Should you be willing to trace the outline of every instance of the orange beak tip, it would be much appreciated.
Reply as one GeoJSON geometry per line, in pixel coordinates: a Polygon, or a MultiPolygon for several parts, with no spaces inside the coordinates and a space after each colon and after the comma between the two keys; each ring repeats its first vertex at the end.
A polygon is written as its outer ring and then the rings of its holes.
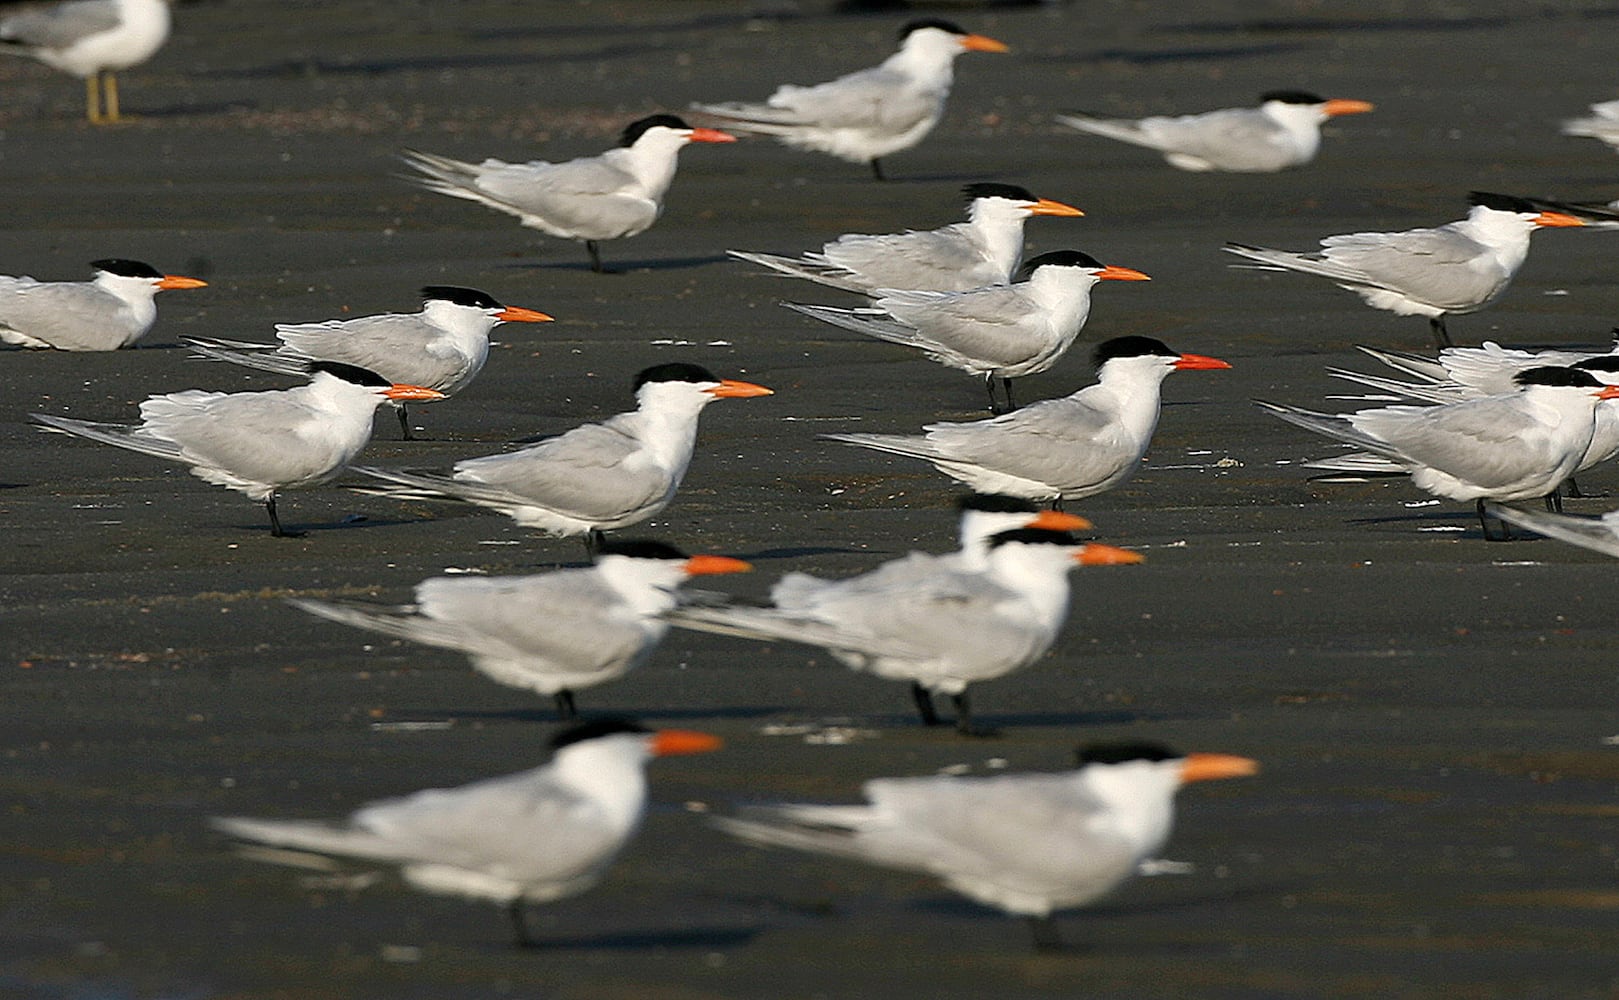
{"type": "Polygon", "coordinates": [[[1192,753],[1185,758],[1182,766],[1181,779],[1183,783],[1204,780],[1214,780],[1257,775],[1260,769],[1258,762],[1249,758],[1228,754],[1192,753]]]}
{"type": "Polygon", "coordinates": [[[406,384],[395,384],[386,389],[383,394],[388,399],[401,402],[412,401],[431,401],[446,398],[445,393],[430,388],[406,384]]]}
{"type": "Polygon", "coordinates": [[[1028,523],[1027,527],[1059,531],[1071,531],[1090,530],[1095,526],[1086,517],[1059,511],[1042,511],[1028,523]]]}
{"type": "Polygon", "coordinates": [[[1324,111],[1329,116],[1336,116],[1372,112],[1376,106],[1369,102],[1350,99],[1331,99],[1324,104],[1324,111]]]}
{"type": "Polygon", "coordinates": [[[748,398],[773,395],[774,391],[765,387],[751,383],[734,380],[722,380],[721,384],[705,391],[718,398],[748,398]]]}
{"type": "Polygon", "coordinates": [[[752,571],[753,566],[746,561],[730,557],[715,555],[697,555],[689,558],[684,566],[688,575],[714,575],[752,571]]]}
{"type": "Polygon", "coordinates": [[[501,313],[497,314],[497,318],[506,322],[554,322],[554,317],[537,311],[520,307],[505,307],[501,313]]]}
{"type": "Polygon", "coordinates": [[[1583,220],[1571,214],[1552,211],[1544,211],[1534,220],[1536,225],[1543,227],[1581,227],[1586,224],[1583,220]]]}
{"type": "Polygon", "coordinates": [[[1131,565],[1143,562],[1145,557],[1138,552],[1114,546],[1096,543],[1084,545],[1075,555],[1075,560],[1081,565],[1091,566],[1106,565],[1131,565]]]}
{"type": "Polygon", "coordinates": [[[718,129],[708,128],[694,128],[691,133],[690,141],[712,143],[731,143],[737,141],[737,137],[731,134],[718,129]]]}
{"type": "Polygon", "coordinates": [[[719,749],[723,746],[723,742],[719,737],[709,734],[695,731],[670,729],[657,731],[653,736],[652,749],[655,756],[683,755],[709,752],[719,749]]]}
{"type": "Polygon", "coordinates": [[[157,288],[164,290],[174,290],[193,289],[207,287],[207,282],[200,279],[177,275],[165,275],[158,283],[157,288]]]}
{"type": "Polygon", "coordinates": [[[1010,48],[1006,44],[987,36],[971,34],[962,38],[961,44],[966,50],[973,51],[1000,53],[1010,52],[1010,48]]]}

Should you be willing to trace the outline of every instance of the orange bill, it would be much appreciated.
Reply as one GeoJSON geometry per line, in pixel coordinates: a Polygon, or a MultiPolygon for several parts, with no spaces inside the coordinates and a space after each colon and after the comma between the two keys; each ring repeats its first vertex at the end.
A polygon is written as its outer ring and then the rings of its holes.
{"type": "Polygon", "coordinates": [[[1084,216],[1084,212],[1072,206],[1052,200],[1043,198],[1038,200],[1030,210],[1031,214],[1037,216],[1050,216],[1077,217],[1084,216]]]}
{"type": "Polygon", "coordinates": [[[1141,563],[1145,559],[1140,553],[1114,546],[1096,543],[1090,543],[1083,546],[1072,558],[1081,565],[1089,566],[1106,565],[1125,565],[1141,563]]]}
{"type": "Polygon", "coordinates": [[[655,756],[683,755],[708,752],[719,749],[724,743],[720,738],[706,733],[684,730],[667,729],[655,731],[652,740],[652,750],[655,756]]]}
{"type": "Polygon", "coordinates": [[[1577,227],[1585,225],[1584,221],[1573,215],[1565,213],[1552,211],[1542,211],[1533,221],[1535,225],[1542,227],[1577,227]]]}
{"type": "Polygon", "coordinates": [[[1619,386],[1608,385],[1593,393],[1599,400],[1610,400],[1619,398],[1619,386]]]}
{"type": "Polygon", "coordinates": [[[970,34],[963,37],[960,41],[961,46],[968,51],[974,51],[1004,53],[1010,51],[1008,46],[998,40],[982,35],[970,34]]]}
{"type": "Polygon", "coordinates": [[[177,275],[165,275],[156,285],[161,290],[171,290],[192,289],[206,287],[208,283],[200,279],[177,275]]]}
{"type": "Polygon", "coordinates": [[[753,568],[751,564],[742,560],[725,556],[700,554],[689,558],[685,564],[685,572],[691,576],[736,573],[749,571],[753,568]]]}
{"type": "Polygon", "coordinates": [[[1372,112],[1375,107],[1372,103],[1360,100],[1344,99],[1329,99],[1323,106],[1323,112],[1330,117],[1345,115],[1372,112]]]}
{"type": "Polygon", "coordinates": [[[383,395],[388,399],[401,402],[414,401],[431,401],[446,398],[444,393],[430,388],[407,384],[395,384],[383,391],[383,395]]]}
{"type": "Polygon", "coordinates": [[[1186,783],[1204,780],[1212,780],[1251,776],[1259,772],[1259,763],[1249,758],[1234,755],[1207,753],[1192,753],[1185,758],[1181,772],[1181,782],[1186,783]]]}
{"type": "Polygon", "coordinates": [[[705,391],[719,398],[743,398],[772,395],[774,391],[762,386],[746,382],[726,379],[721,381],[720,385],[705,391]]]}
{"type": "Polygon", "coordinates": [[[1182,354],[1173,366],[1177,369],[1188,370],[1205,370],[1228,369],[1233,368],[1228,362],[1214,357],[1191,354],[1182,354]]]}
{"type": "Polygon", "coordinates": [[[551,316],[537,311],[515,306],[507,306],[495,317],[506,322],[549,322],[555,320],[551,316]]]}
{"type": "Polygon", "coordinates": [[[1090,530],[1094,527],[1091,521],[1081,516],[1058,511],[1049,510],[1038,513],[1024,527],[1058,531],[1090,530]]]}
{"type": "Polygon", "coordinates": [[[711,143],[727,143],[736,142],[737,138],[729,133],[716,129],[704,127],[699,127],[691,130],[689,141],[711,143]]]}
{"type": "Polygon", "coordinates": [[[1111,280],[1144,281],[1151,280],[1149,276],[1139,271],[1129,268],[1109,265],[1097,272],[1096,277],[1100,280],[1111,280]]]}

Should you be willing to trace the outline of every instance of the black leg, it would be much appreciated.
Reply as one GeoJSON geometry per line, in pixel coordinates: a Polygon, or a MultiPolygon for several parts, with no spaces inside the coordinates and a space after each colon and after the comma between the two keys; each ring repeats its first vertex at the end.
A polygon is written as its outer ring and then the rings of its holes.
{"type": "Polygon", "coordinates": [[[1488,517],[1485,511],[1484,500],[1480,499],[1476,501],[1476,511],[1486,541],[1508,541],[1512,540],[1511,526],[1505,522],[1488,517]],[[1493,519],[1500,525],[1501,532],[1498,536],[1491,531],[1490,523],[1493,519]]]}
{"type": "Polygon", "coordinates": [[[959,734],[965,736],[979,738],[995,737],[1000,735],[999,731],[991,727],[977,727],[973,725],[970,706],[966,690],[952,696],[952,701],[956,710],[956,727],[959,734]]]}
{"type": "Polygon", "coordinates": [[[1555,490],[1545,496],[1544,500],[1546,511],[1554,513],[1563,513],[1562,499],[1561,495],[1555,490]]]}
{"type": "Polygon", "coordinates": [[[1038,952],[1051,952],[1064,950],[1065,946],[1058,927],[1053,917],[1048,914],[1044,916],[1031,916],[1026,919],[1031,930],[1034,949],[1038,952]]]}
{"type": "Polygon", "coordinates": [[[599,252],[599,248],[596,240],[586,240],[585,245],[590,258],[592,271],[599,274],[607,273],[603,265],[599,252]]]}
{"type": "Polygon", "coordinates": [[[570,721],[577,718],[577,712],[573,693],[567,689],[561,689],[554,694],[554,701],[559,720],[564,721],[570,721]]]}
{"type": "Polygon", "coordinates": [[[1430,325],[1437,347],[1442,348],[1454,346],[1442,315],[1429,318],[1430,325]]]}
{"type": "Polygon", "coordinates": [[[995,389],[995,376],[992,374],[986,376],[986,380],[985,384],[989,400],[989,411],[993,415],[1002,413],[995,389]]]}
{"type": "Polygon", "coordinates": [[[922,721],[925,726],[936,726],[940,724],[940,720],[934,708],[931,694],[929,690],[914,682],[911,687],[912,695],[922,721]]]}
{"type": "Polygon", "coordinates": [[[520,896],[511,901],[507,910],[514,932],[514,943],[517,948],[530,948],[537,947],[538,943],[533,939],[529,932],[526,919],[526,911],[524,899],[520,896]]]}
{"type": "Polygon", "coordinates": [[[593,560],[600,551],[605,541],[605,537],[602,531],[598,529],[592,528],[587,531],[583,537],[587,558],[593,560]]]}
{"type": "Polygon", "coordinates": [[[1582,489],[1572,475],[1565,482],[1565,495],[1571,499],[1603,498],[1609,495],[1607,491],[1600,490],[1589,492],[1582,489]]]}
{"type": "Polygon", "coordinates": [[[402,403],[395,404],[401,431],[401,439],[408,441],[413,440],[406,404],[402,403]]]}
{"type": "Polygon", "coordinates": [[[271,531],[272,537],[280,537],[297,538],[306,536],[307,532],[289,532],[284,530],[279,519],[275,496],[272,492],[265,504],[271,524],[271,531]]]}
{"type": "Polygon", "coordinates": [[[1003,412],[1010,412],[1017,409],[1013,392],[1012,379],[1003,376],[1001,380],[1006,402],[1006,410],[1003,412]]]}
{"type": "Polygon", "coordinates": [[[878,158],[872,158],[869,162],[874,178],[878,181],[885,181],[886,177],[882,169],[880,162],[878,158]]]}

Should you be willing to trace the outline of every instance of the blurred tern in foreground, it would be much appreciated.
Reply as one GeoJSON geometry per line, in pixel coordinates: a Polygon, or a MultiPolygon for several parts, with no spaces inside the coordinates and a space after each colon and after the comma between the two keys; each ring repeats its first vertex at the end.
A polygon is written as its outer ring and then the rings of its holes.
{"type": "MultiPolygon", "coordinates": [[[[420,290],[425,304],[419,313],[381,315],[298,324],[276,324],[279,345],[188,337],[185,343],[202,356],[280,374],[303,374],[311,360],[334,361],[366,368],[393,382],[422,386],[439,391],[446,398],[454,395],[475,377],[487,361],[490,331],[501,322],[550,322],[552,317],[534,310],[505,306],[483,291],[455,286],[428,286],[420,290]]],[[[412,437],[405,404],[394,402],[404,440],[412,437]]]]}
{"type": "Polygon", "coordinates": [[[692,105],[692,109],[720,119],[736,130],[775,136],[789,146],[825,152],[851,163],[869,163],[877,180],[885,179],[879,158],[915,146],[931,132],[940,119],[953,81],[953,62],[966,51],[1007,52],[1005,44],[981,35],[971,34],[947,20],[928,19],[909,22],[901,29],[899,50],[879,65],[814,86],[782,85],[763,103],[734,102],[692,105]]]}
{"type": "Polygon", "coordinates": [[[193,476],[237,491],[266,505],[273,537],[297,536],[282,529],[275,504],[278,491],[315,486],[338,476],[370,440],[375,409],[385,401],[434,400],[443,395],[425,387],[393,384],[371,371],[333,362],[317,361],[309,364],[310,384],[290,389],[232,394],[193,390],[149,397],[140,405],[141,425],[94,423],[35,413],[33,419],[55,430],[188,465],[193,476]]]}
{"type": "Polygon", "coordinates": [[[930,557],[899,559],[862,576],[828,581],[797,572],[783,577],[771,590],[774,608],[733,606],[676,609],[668,618],[684,627],[769,641],[784,640],[820,646],[845,665],[888,679],[909,682],[924,725],[938,725],[931,698],[933,691],[951,695],[957,710],[957,730],[967,736],[994,734],[974,727],[966,690],[971,683],[997,678],[1034,663],[1050,649],[1067,615],[1069,600],[1068,571],[1077,565],[1118,565],[1142,562],[1140,554],[1106,545],[1081,543],[1064,531],[1022,528],[998,533],[987,540],[983,569],[971,570],[930,557]]]}
{"type": "Polygon", "coordinates": [[[426,176],[411,180],[430,191],[473,201],[517,217],[521,224],[553,236],[585,242],[593,271],[603,273],[598,241],[634,236],[648,229],[662,213],[664,197],[675,175],[678,152],[689,143],[734,143],[734,137],[712,128],[692,128],[676,116],[659,114],[640,119],[625,128],[618,147],[601,154],[557,163],[538,161],[511,163],[491,158],[475,164],[412,150],[403,151],[402,159],[426,176]]]}
{"type": "Polygon", "coordinates": [[[824,245],[820,252],[809,252],[795,258],[730,250],[730,256],[825,285],[860,294],[873,294],[884,288],[936,291],[967,291],[989,285],[1009,283],[1023,256],[1023,221],[1032,216],[1082,217],[1083,211],[1060,202],[1039,198],[1022,187],[995,183],[973,183],[962,188],[969,202],[968,221],[932,230],[883,235],[848,234],[824,245]]]}
{"type": "Polygon", "coordinates": [[[1320,125],[1332,117],[1373,111],[1373,104],[1357,100],[1327,99],[1301,91],[1276,91],[1263,94],[1259,107],[1221,110],[1177,117],[1156,116],[1137,120],[1120,120],[1081,114],[1059,115],[1056,120],[1078,130],[1157,150],[1172,166],[1189,171],[1274,172],[1307,164],[1315,158],[1321,141],[1320,125]]]}
{"type": "Polygon", "coordinates": [[[1596,138],[1615,149],[1619,149],[1619,99],[1590,105],[1591,116],[1569,119],[1562,123],[1562,132],[1566,135],[1596,138]]]}
{"type": "Polygon", "coordinates": [[[575,691],[614,680],[647,662],[669,626],[660,616],[680,604],[679,586],[692,576],[741,572],[752,568],[744,561],[717,555],[688,556],[667,544],[648,541],[605,542],[593,566],[526,576],[483,578],[467,576],[429,578],[416,586],[414,604],[395,607],[291,598],[289,603],[307,612],[340,623],[467,654],[476,670],[498,683],[551,696],[562,720],[576,718],[575,691]]]}
{"type": "Polygon", "coordinates": [[[600,545],[602,532],[639,523],[663,510],[670,503],[688,468],[694,448],[698,419],[703,407],[717,399],[772,395],[772,390],[747,382],[720,379],[698,365],[672,362],[640,371],[634,382],[637,408],[599,423],[586,424],[517,451],[459,461],[450,476],[357,466],[355,470],[394,485],[364,490],[398,499],[461,501],[500,511],[521,525],[561,537],[584,535],[590,552],[600,545]]]}
{"type": "Polygon", "coordinates": [[[1097,744],[1079,749],[1076,770],[1052,773],[1027,772],[979,776],[940,775],[872,780],[863,784],[864,805],[789,804],[746,807],[737,818],[717,817],[718,828],[749,842],[841,857],[879,866],[934,875],[950,889],[979,903],[1028,920],[1038,951],[1064,947],[1052,912],[1090,904],[1130,878],[1167,843],[1173,821],[1175,792],[1187,782],[1253,776],[1260,768],[1252,759],[1224,754],[1182,754],[1154,743],[1097,744]]]}
{"type": "Polygon", "coordinates": [[[955,293],[881,289],[871,308],[847,309],[787,302],[786,307],[842,328],[922,351],[932,360],[985,378],[992,412],[1001,412],[995,391],[995,379],[1000,378],[1008,410],[1015,409],[1010,379],[1047,370],[1060,359],[1082,330],[1090,311],[1092,288],[1102,280],[1147,281],[1149,276],[1129,268],[1105,265],[1083,252],[1069,250],[1044,253],[1022,264],[1014,283],[955,293]]]}
{"type": "Polygon", "coordinates": [[[1131,336],[1106,340],[1095,351],[1098,382],[1066,397],[1038,402],[1016,411],[979,422],[926,424],[923,435],[852,433],[822,434],[824,439],[923,460],[974,489],[1046,502],[1077,500],[1114,488],[1134,474],[1147,450],[1160,413],[1160,389],[1163,379],[1176,370],[1228,369],[1232,366],[1218,358],[1178,353],[1154,338],[1131,336]]]}
{"type": "Polygon", "coordinates": [[[206,281],[177,275],[166,275],[143,262],[113,258],[90,262],[96,276],[88,282],[41,282],[26,276],[0,276],[0,341],[29,348],[75,351],[109,351],[131,346],[149,331],[156,319],[155,295],[162,290],[206,288],[206,281]]]}
{"type": "MultiPolygon", "coordinates": [[[[1406,471],[1416,487],[1442,498],[1475,502],[1486,539],[1493,538],[1484,514],[1484,500],[1508,501],[1545,498],[1549,507],[1556,504],[1556,488],[1576,470],[1593,440],[1597,405],[1619,397],[1619,386],[1605,386],[1588,372],[1570,368],[1542,367],[1521,372],[1514,378],[1520,389],[1512,393],[1429,407],[1395,405],[1338,416],[1255,400],[1262,409],[1299,427],[1352,444],[1406,471]]],[[[1311,464],[1315,467],[1341,468],[1340,458],[1311,464]]]]}
{"type": "Polygon", "coordinates": [[[1530,530],[1554,539],[1611,556],[1619,557],[1619,511],[1612,511],[1595,518],[1529,511],[1491,503],[1485,507],[1488,514],[1506,523],[1530,530]]]}
{"type": "Polygon", "coordinates": [[[121,121],[115,72],[147,61],[162,47],[170,33],[170,0],[64,0],[25,8],[0,18],[0,51],[27,55],[53,68],[87,80],[87,119],[95,125],[121,121]]]}
{"type": "Polygon", "coordinates": [[[1524,198],[1475,191],[1469,196],[1472,208],[1467,218],[1435,228],[1389,233],[1366,232],[1326,237],[1319,252],[1301,254],[1234,243],[1225,244],[1223,250],[1260,263],[1267,270],[1289,270],[1323,277],[1360,296],[1368,305],[1397,314],[1427,316],[1437,344],[1444,348],[1452,343],[1444,322],[1445,314],[1478,312],[1501,296],[1527,257],[1531,234],[1539,227],[1581,227],[1583,221],[1566,213],[1542,211],[1524,198]]]}
{"type": "Polygon", "coordinates": [[[525,904],[548,902],[584,892],[596,884],[642,822],[646,801],[645,764],[654,757],[707,752],[720,748],[721,740],[708,734],[681,730],[651,731],[623,720],[600,720],[574,727],[552,739],[553,759],[539,768],[446,789],[431,789],[366,805],[341,822],[220,817],[209,820],[214,829],[253,845],[242,850],[250,858],[321,870],[335,870],[332,857],[397,867],[405,883],[424,892],[492,901],[507,908],[519,946],[534,946],[525,918],[525,904]]]}

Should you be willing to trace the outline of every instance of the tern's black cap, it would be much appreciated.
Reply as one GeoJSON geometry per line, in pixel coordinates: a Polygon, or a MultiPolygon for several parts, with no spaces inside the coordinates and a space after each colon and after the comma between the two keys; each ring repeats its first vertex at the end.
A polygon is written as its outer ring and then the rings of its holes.
{"type": "Polygon", "coordinates": [[[1143,741],[1138,742],[1095,743],[1082,746],[1076,751],[1080,766],[1091,764],[1119,764],[1139,760],[1150,762],[1179,759],[1184,755],[1161,744],[1143,741]]]}
{"type": "Polygon", "coordinates": [[[1155,338],[1135,335],[1129,335],[1110,339],[1099,344],[1095,351],[1093,359],[1095,366],[1099,367],[1107,361],[1116,358],[1152,355],[1178,358],[1180,354],[1155,338]]]}
{"type": "Polygon", "coordinates": [[[1001,198],[1018,201],[1037,202],[1038,198],[1025,188],[1015,185],[987,182],[965,184],[962,189],[962,194],[969,203],[980,198],[1001,198]]]}
{"type": "Polygon", "coordinates": [[[958,509],[964,511],[970,510],[992,513],[1037,513],[1039,509],[1035,503],[1024,498],[1001,494],[974,493],[963,497],[957,503],[958,509]]]}
{"type": "Polygon", "coordinates": [[[113,274],[126,277],[160,279],[166,276],[150,265],[143,262],[119,258],[108,258],[90,262],[91,267],[113,274]]]}
{"type": "Polygon", "coordinates": [[[338,362],[323,360],[308,361],[307,368],[310,374],[325,372],[350,383],[371,387],[387,387],[393,384],[390,381],[372,370],[357,366],[338,362]]]}
{"type": "Polygon", "coordinates": [[[704,367],[695,364],[678,362],[658,365],[647,368],[638,373],[632,385],[636,391],[649,382],[667,382],[718,383],[723,381],[704,367]]]}
{"type": "Polygon", "coordinates": [[[1071,532],[1025,527],[1000,532],[993,535],[988,539],[988,547],[992,549],[1008,543],[1035,544],[1046,544],[1068,546],[1075,546],[1083,544],[1071,532]]]}
{"type": "Polygon", "coordinates": [[[625,539],[603,541],[598,551],[598,556],[616,555],[633,558],[684,561],[690,557],[673,546],[660,541],[640,539],[625,539]]]}
{"type": "Polygon", "coordinates": [[[649,129],[660,126],[673,129],[688,130],[692,127],[677,116],[669,114],[656,114],[638,120],[629,124],[622,133],[619,144],[622,148],[631,146],[649,129]]]}
{"type": "Polygon", "coordinates": [[[1274,101],[1288,104],[1307,105],[1314,105],[1326,103],[1325,99],[1313,93],[1299,90],[1272,90],[1261,95],[1261,104],[1274,101]]]}
{"type": "Polygon", "coordinates": [[[931,28],[962,36],[967,36],[968,32],[955,23],[945,19],[937,18],[925,18],[910,21],[901,27],[898,37],[902,41],[915,31],[931,28]]]}
{"type": "Polygon", "coordinates": [[[1496,193],[1473,191],[1468,196],[1469,205],[1480,206],[1499,211],[1535,215],[1541,210],[1529,201],[1521,197],[1496,193]]]}
{"type": "Polygon", "coordinates": [[[1077,250],[1060,250],[1043,253],[1024,262],[1014,277],[1014,282],[1026,281],[1037,268],[1044,266],[1060,266],[1079,267],[1100,270],[1104,268],[1104,264],[1087,254],[1077,250]]]}
{"type": "Polygon", "coordinates": [[[1524,370],[1514,375],[1514,380],[1519,386],[1540,385],[1586,388],[1601,387],[1602,383],[1586,371],[1571,367],[1553,366],[1543,366],[1524,370]]]}
{"type": "Polygon", "coordinates": [[[554,751],[570,745],[593,739],[622,734],[646,734],[652,731],[627,718],[610,717],[592,720],[570,728],[558,734],[551,740],[550,745],[554,751]]]}
{"type": "Polygon", "coordinates": [[[420,293],[424,301],[446,301],[457,305],[481,309],[503,309],[504,305],[487,293],[476,289],[457,286],[437,285],[429,285],[422,288],[420,293]]]}

